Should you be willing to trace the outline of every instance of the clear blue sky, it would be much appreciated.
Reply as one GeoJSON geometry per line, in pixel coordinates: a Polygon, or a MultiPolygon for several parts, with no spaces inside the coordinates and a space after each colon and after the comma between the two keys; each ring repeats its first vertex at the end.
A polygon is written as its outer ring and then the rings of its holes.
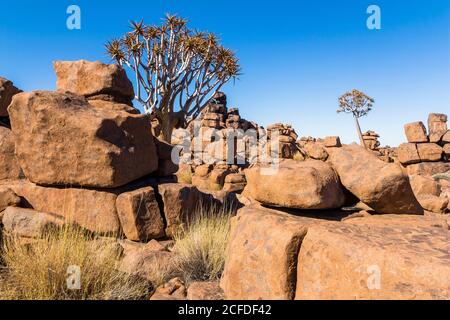
{"type": "Polygon", "coordinates": [[[55,89],[55,80],[51,61],[84,59],[108,61],[103,48],[105,42],[128,31],[128,21],[144,18],[147,23],[159,23],[166,12],[175,13],[190,19],[190,27],[218,33],[224,45],[236,51],[243,68],[243,74],[235,84],[225,88],[232,106],[240,107],[243,117],[265,125],[276,122],[291,123],[300,135],[320,137],[339,134],[346,143],[357,139],[351,116],[336,114],[338,95],[356,87],[377,99],[372,113],[361,121],[363,130],[371,129],[380,133],[382,144],[396,145],[405,140],[403,133],[403,124],[419,120],[426,121],[428,112],[450,112],[450,0],[308,0],[257,1],[253,0],[133,0],[121,1],[107,0],[34,1],[10,1],[0,12],[0,75],[12,79],[22,90],[55,89]],[[82,30],[72,32],[66,28],[66,10],[69,4],[79,5],[82,11],[82,30]],[[372,31],[366,27],[366,9],[371,4],[379,5],[382,11],[382,30],[372,31]]]}

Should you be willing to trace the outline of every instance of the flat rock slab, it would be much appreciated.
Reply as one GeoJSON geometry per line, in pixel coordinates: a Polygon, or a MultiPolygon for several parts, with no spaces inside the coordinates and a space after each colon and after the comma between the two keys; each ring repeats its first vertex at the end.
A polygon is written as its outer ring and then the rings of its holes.
{"type": "Polygon", "coordinates": [[[23,198],[33,208],[38,211],[46,212],[62,216],[67,220],[75,223],[93,232],[104,234],[111,233],[116,234],[120,231],[120,226],[116,208],[116,202],[117,194],[112,192],[86,189],[43,187],[24,180],[6,183],[17,195],[23,198]]]}
{"type": "Polygon", "coordinates": [[[371,222],[372,217],[347,220],[351,223],[324,224],[311,226],[302,243],[298,259],[299,263],[297,276],[296,299],[323,299],[327,300],[352,299],[450,299],[450,231],[440,226],[428,226],[428,222],[415,224],[398,218],[399,223],[393,224],[388,220],[371,222]],[[357,226],[355,222],[360,221],[357,226]]]}
{"type": "Polygon", "coordinates": [[[229,245],[227,250],[225,268],[221,283],[226,299],[231,300],[292,300],[295,294],[297,257],[303,237],[306,235],[307,229],[310,225],[321,221],[317,219],[297,217],[276,211],[267,209],[245,207],[239,211],[237,216],[233,218],[229,245]]]}

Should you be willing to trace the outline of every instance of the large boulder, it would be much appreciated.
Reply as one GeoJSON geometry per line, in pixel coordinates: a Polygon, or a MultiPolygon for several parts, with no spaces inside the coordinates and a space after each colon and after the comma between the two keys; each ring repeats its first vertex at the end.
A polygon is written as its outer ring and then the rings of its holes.
{"type": "Polygon", "coordinates": [[[0,77],[0,117],[7,117],[8,113],[7,109],[12,100],[12,97],[17,94],[21,92],[19,89],[14,86],[12,82],[4,78],[0,77]]]}
{"type": "Polygon", "coordinates": [[[297,258],[301,243],[309,226],[320,221],[312,218],[296,217],[273,210],[258,208],[244,207],[232,221],[229,244],[227,249],[225,267],[221,282],[221,286],[224,291],[226,299],[231,300],[292,300],[295,294],[297,258]]]}
{"type": "Polygon", "coordinates": [[[362,147],[355,145],[349,145],[341,148],[329,149],[330,159],[341,180],[342,184],[352,193],[371,208],[380,213],[411,214],[423,214],[423,210],[415,197],[408,178],[398,164],[392,164],[384,162],[362,147]]]}
{"type": "Polygon", "coordinates": [[[442,147],[434,143],[422,143],[417,145],[417,149],[419,154],[419,156],[422,162],[436,162],[441,160],[442,159],[443,151],[442,147]]]}
{"type": "Polygon", "coordinates": [[[428,226],[421,224],[404,222],[391,227],[385,220],[381,223],[373,223],[362,218],[348,220],[349,223],[312,225],[308,230],[307,234],[303,240],[298,259],[296,294],[297,300],[314,299],[322,300],[387,299],[450,299],[450,231],[440,226],[428,226]],[[352,223],[359,220],[358,225],[352,223]]]}
{"type": "Polygon", "coordinates": [[[23,198],[27,205],[38,211],[45,212],[61,216],[71,222],[75,223],[88,230],[102,234],[118,234],[120,227],[116,209],[116,202],[117,194],[113,192],[93,190],[91,189],[69,188],[45,187],[39,186],[24,180],[9,183],[6,185],[10,188],[19,196],[23,198]]]}
{"type": "Polygon", "coordinates": [[[413,191],[416,197],[420,204],[425,210],[437,213],[441,213],[445,212],[449,203],[449,200],[443,197],[440,197],[441,193],[441,187],[437,181],[431,177],[427,176],[413,175],[409,177],[413,191]]]}
{"type": "Polygon", "coordinates": [[[430,113],[428,120],[429,134],[430,142],[435,143],[440,142],[443,137],[447,132],[448,131],[447,120],[448,120],[447,115],[443,114],[432,113],[431,115],[430,113]]]}
{"type": "Polygon", "coordinates": [[[2,220],[3,225],[6,232],[11,235],[30,238],[39,238],[46,232],[53,228],[63,227],[64,221],[61,217],[47,213],[35,211],[30,209],[26,209],[14,207],[8,207],[4,212],[2,220]]]}
{"type": "Polygon", "coordinates": [[[89,99],[98,100],[107,100],[130,104],[134,97],[134,92],[132,84],[128,78],[124,69],[116,65],[81,60],[79,61],[60,61],[54,62],[54,68],[57,78],[57,90],[63,92],[70,92],[79,95],[84,96],[89,99]]]}
{"type": "Polygon", "coordinates": [[[21,170],[15,156],[15,145],[13,136],[12,131],[7,128],[0,126],[0,180],[16,179],[20,177],[21,173],[21,170]]]}
{"type": "Polygon", "coordinates": [[[119,219],[121,223],[122,229],[127,239],[135,241],[147,241],[151,239],[157,239],[165,236],[164,223],[156,197],[154,189],[150,187],[140,189],[123,193],[119,195],[116,201],[116,205],[119,219]]]}
{"type": "Polygon", "coordinates": [[[405,125],[404,128],[407,139],[409,143],[421,143],[428,142],[428,137],[425,125],[421,122],[413,122],[415,123],[410,123],[405,125]]]}
{"type": "Polygon", "coordinates": [[[271,168],[259,166],[255,166],[245,171],[247,183],[245,194],[266,205],[281,207],[300,209],[331,209],[341,207],[345,202],[345,198],[343,189],[336,174],[329,164],[316,160],[309,160],[302,162],[291,160],[282,160],[277,167],[271,168]]]}
{"type": "Polygon", "coordinates": [[[15,96],[9,110],[16,146],[16,154],[25,175],[32,182],[45,185],[77,186],[103,188],[112,188],[121,186],[151,173],[157,169],[158,161],[149,119],[147,116],[99,108],[90,105],[84,98],[69,94],[41,91],[22,93],[15,96]]]}

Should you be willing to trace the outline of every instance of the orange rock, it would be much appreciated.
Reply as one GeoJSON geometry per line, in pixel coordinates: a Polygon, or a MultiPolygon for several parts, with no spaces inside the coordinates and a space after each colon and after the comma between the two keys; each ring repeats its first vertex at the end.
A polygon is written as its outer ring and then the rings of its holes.
{"type": "Polygon", "coordinates": [[[434,143],[423,143],[417,145],[417,148],[421,161],[426,162],[436,162],[441,160],[442,159],[443,151],[442,147],[434,143]]]}
{"type": "Polygon", "coordinates": [[[132,83],[127,77],[125,70],[114,64],[107,65],[100,62],[93,62],[82,60],[78,61],[58,61],[54,63],[54,68],[57,78],[57,89],[61,92],[68,92],[87,97],[91,99],[99,98],[100,100],[107,99],[111,99],[117,102],[123,102],[130,104],[134,97],[134,92],[132,83]]]}
{"type": "Polygon", "coordinates": [[[398,151],[398,159],[402,164],[407,165],[418,163],[422,162],[421,161],[417,148],[417,145],[414,143],[404,143],[399,146],[398,151]]]}
{"type": "Polygon", "coordinates": [[[425,162],[423,163],[415,164],[407,166],[407,171],[409,175],[417,175],[432,176],[436,174],[444,173],[448,171],[450,171],[450,163],[440,162],[425,162]]]}
{"type": "Polygon", "coordinates": [[[431,115],[430,113],[428,120],[429,134],[430,142],[440,142],[448,130],[447,123],[447,115],[443,114],[436,114],[432,113],[431,115]]]}
{"type": "Polygon", "coordinates": [[[40,91],[29,93],[22,93],[15,96],[9,110],[13,132],[16,144],[16,154],[26,177],[33,182],[45,185],[54,185],[111,188],[122,186],[157,170],[158,162],[149,119],[147,116],[109,110],[105,108],[95,108],[83,98],[68,94],[40,91]]]}
{"type": "Polygon", "coordinates": [[[140,189],[123,193],[118,196],[116,202],[117,213],[124,233],[127,239],[135,241],[147,241],[151,239],[157,239],[162,237],[165,235],[164,228],[164,223],[155,194],[153,187],[147,187],[140,189]]]}
{"type": "Polygon", "coordinates": [[[316,160],[311,160],[300,162],[293,160],[282,160],[277,167],[271,168],[259,166],[255,166],[245,171],[247,181],[246,192],[247,195],[264,204],[273,206],[300,209],[331,209],[340,207],[345,203],[345,198],[342,187],[336,174],[329,164],[316,160]]]}
{"type": "Polygon", "coordinates": [[[91,231],[103,234],[118,234],[120,227],[115,204],[117,196],[114,192],[92,190],[90,189],[64,188],[56,188],[39,186],[24,180],[13,182],[5,184],[10,188],[19,196],[23,198],[32,207],[37,211],[46,212],[62,216],[67,220],[75,223],[91,231]]]}
{"type": "Polygon", "coordinates": [[[330,149],[330,159],[341,180],[342,184],[353,194],[370,207],[380,213],[411,214],[423,214],[423,210],[415,197],[408,178],[404,173],[400,165],[387,163],[379,159],[374,155],[358,145],[348,145],[341,148],[336,148],[330,149]]]}
{"type": "Polygon", "coordinates": [[[0,117],[7,117],[8,115],[7,109],[9,105],[11,102],[13,96],[21,92],[21,90],[20,90],[14,86],[12,82],[4,78],[0,77],[0,117]]]}
{"type": "Polygon", "coordinates": [[[13,135],[10,129],[0,126],[0,180],[14,179],[18,179],[20,176],[21,170],[15,156],[15,145],[13,135]]]}
{"type": "Polygon", "coordinates": [[[187,299],[190,300],[204,301],[211,300],[217,301],[218,300],[224,300],[224,296],[223,291],[220,287],[219,282],[194,282],[190,284],[190,285],[187,291],[187,299]]]}
{"type": "Polygon", "coordinates": [[[427,133],[425,126],[422,122],[413,122],[415,123],[410,123],[405,125],[404,128],[407,139],[409,143],[421,143],[428,142],[428,138],[427,133]]]}
{"type": "MultiPolygon", "coordinates": [[[[450,255],[446,254],[450,251],[450,231],[440,227],[420,226],[403,222],[401,226],[380,225],[324,224],[311,226],[301,246],[297,276],[296,299],[300,300],[311,299],[329,300],[344,299],[441,299],[448,300],[450,296],[450,255]]],[[[372,218],[350,219],[350,222],[372,218]]]]}
{"type": "Polygon", "coordinates": [[[5,186],[0,186],[0,212],[11,206],[14,207],[18,206],[20,204],[21,200],[11,189],[5,186]]]}
{"type": "Polygon", "coordinates": [[[12,207],[8,207],[4,212],[2,222],[5,232],[12,235],[30,238],[38,238],[44,235],[44,233],[52,228],[63,227],[64,221],[61,217],[47,213],[35,211],[35,210],[12,207]]]}
{"type": "Polygon", "coordinates": [[[296,217],[283,213],[267,209],[245,207],[238,212],[237,217],[233,218],[229,243],[226,255],[225,269],[221,281],[221,286],[224,291],[226,299],[231,300],[290,300],[294,298],[296,273],[297,257],[302,240],[309,226],[320,221],[312,218],[296,217]]]}

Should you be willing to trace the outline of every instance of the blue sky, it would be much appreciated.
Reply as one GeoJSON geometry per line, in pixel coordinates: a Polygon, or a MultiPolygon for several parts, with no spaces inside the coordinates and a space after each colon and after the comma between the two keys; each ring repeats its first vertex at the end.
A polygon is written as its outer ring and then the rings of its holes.
{"type": "Polygon", "coordinates": [[[135,0],[119,1],[107,0],[33,1],[12,1],[0,11],[0,75],[12,79],[22,90],[55,89],[55,78],[51,63],[55,60],[77,60],[81,59],[109,61],[104,52],[103,43],[127,32],[129,20],[145,19],[147,24],[159,23],[166,12],[175,13],[189,19],[191,27],[216,33],[220,36],[223,44],[236,52],[243,68],[243,74],[237,82],[225,88],[231,106],[239,107],[243,116],[264,126],[276,122],[291,123],[301,136],[323,137],[329,135],[340,135],[345,142],[356,141],[357,137],[351,116],[336,113],[338,96],[348,90],[355,88],[360,89],[376,99],[375,110],[361,122],[363,130],[375,130],[380,134],[382,144],[396,145],[404,141],[403,127],[405,123],[419,120],[426,121],[429,112],[450,113],[450,2],[446,0],[345,0],[283,0],[275,1],[235,0],[135,0]],[[81,7],[82,30],[71,30],[66,29],[66,9],[71,3],[81,7]],[[379,5],[382,13],[382,30],[370,30],[366,27],[367,7],[372,4],[379,5]]]}

